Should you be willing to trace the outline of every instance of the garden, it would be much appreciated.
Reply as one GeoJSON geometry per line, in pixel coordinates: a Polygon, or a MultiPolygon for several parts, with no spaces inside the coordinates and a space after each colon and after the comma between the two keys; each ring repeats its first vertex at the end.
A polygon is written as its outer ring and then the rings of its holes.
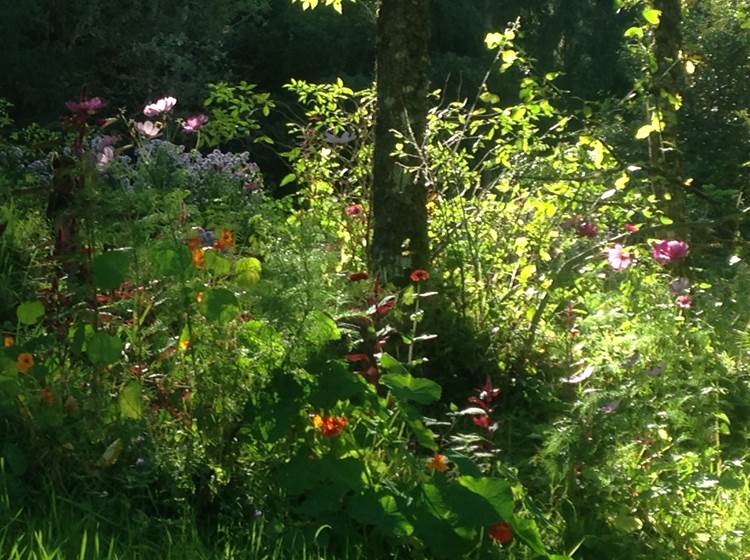
{"type": "Polygon", "coordinates": [[[750,560],[750,272],[748,248],[750,101],[744,81],[750,68],[750,4],[745,0],[592,0],[523,2],[358,0],[218,0],[210,19],[199,2],[135,2],[131,9],[92,0],[56,6],[40,0],[0,8],[0,20],[10,22],[0,84],[0,557],[12,560],[285,559],[750,560]]]}

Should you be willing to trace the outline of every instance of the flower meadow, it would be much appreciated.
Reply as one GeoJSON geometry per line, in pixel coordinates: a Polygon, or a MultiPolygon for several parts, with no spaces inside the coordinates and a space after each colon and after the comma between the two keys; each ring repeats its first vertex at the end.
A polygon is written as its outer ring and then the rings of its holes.
{"type": "Polygon", "coordinates": [[[750,280],[742,243],[714,243],[715,223],[699,219],[692,230],[672,221],[651,189],[656,179],[635,159],[624,163],[606,143],[598,121],[582,121],[582,130],[569,135],[558,90],[526,76],[517,106],[480,109],[435,101],[418,162],[406,170],[427,178],[431,265],[411,269],[402,282],[387,282],[371,267],[373,92],[334,84],[289,83],[301,116],[286,124],[290,149],[273,147],[290,171],[282,180],[270,179],[255,159],[262,127],[254,112],[226,112],[221,106],[274,108],[273,102],[249,84],[213,86],[204,106],[187,106],[176,93],[148,99],[133,111],[87,94],[66,102],[56,125],[0,135],[0,522],[0,556],[12,558],[307,558],[717,560],[745,558],[750,553],[747,443],[750,414],[748,303],[742,296],[750,280]],[[487,153],[499,154],[496,168],[476,167],[487,153]]]}

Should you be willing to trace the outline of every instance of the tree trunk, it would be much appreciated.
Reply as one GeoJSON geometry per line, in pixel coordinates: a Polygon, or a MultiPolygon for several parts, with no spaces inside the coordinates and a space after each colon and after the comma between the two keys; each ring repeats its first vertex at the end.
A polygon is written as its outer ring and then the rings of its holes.
{"type": "Polygon", "coordinates": [[[682,14],[680,0],[654,0],[654,7],[661,11],[660,21],[655,33],[655,55],[657,66],[657,76],[654,84],[653,99],[663,116],[665,125],[660,134],[652,134],[650,138],[651,159],[660,176],[656,178],[657,194],[662,202],[662,207],[666,215],[676,223],[671,235],[684,238],[687,233],[684,227],[679,225],[685,221],[686,203],[684,180],[682,176],[682,158],[679,150],[677,126],[678,117],[677,112],[662,95],[662,90],[674,96],[682,95],[685,86],[683,65],[680,59],[680,53],[682,41],[681,26],[682,14]]]}
{"type": "MultiPolygon", "coordinates": [[[[422,146],[426,125],[428,84],[427,78],[430,17],[428,0],[381,0],[377,24],[377,108],[375,133],[372,207],[374,226],[370,255],[372,269],[385,282],[403,283],[412,269],[428,267],[429,247],[427,232],[426,188],[419,174],[408,173],[391,154],[396,148],[396,139],[392,130],[398,131],[422,146]]],[[[407,147],[409,155],[403,163],[407,165],[418,164],[417,156],[407,147]]]]}

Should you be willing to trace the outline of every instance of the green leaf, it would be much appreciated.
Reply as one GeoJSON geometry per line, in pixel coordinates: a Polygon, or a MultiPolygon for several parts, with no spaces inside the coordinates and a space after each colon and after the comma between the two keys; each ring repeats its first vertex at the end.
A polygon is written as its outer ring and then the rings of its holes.
{"type": "Polygon", "coordinates": [[[249,288],[257,284],[260,280],[262,268],[261,263],[258,259],[251,257],[246,257],[238,260],[235,266],[236,282],[242,287],[249,288]]]}
{"type": "Polygon", "coordinates": [[[218,276],[228,275],[231,271],[231,262],[217,251],[213,250],[207,250],[204,254],[204,266],[206,270],[218,276]]]}
{"type": "Polygon", "coordinates": [[[142,408],[141,385],[136,381],[131,381],[120,391],[119,398],[119,407],[122,417],[138,420],[142,417],[142,408]]]}
{"type": "Polygon", "coordinates": [[[282,187],[296,180],[297,178],[296,174],[294,173],[289,173],[282,179],[279,185],[281,187],[282,187]]]}
{"type": "Polygon", "coordinates": [[[37,323],[45,315],[45,309],[42,303],[38,301],[28,301],[30,302],[25,302],[19,305],[16,311],[17,317],[21,324],[30,325],[37,323]]]}
{"type": "Polygon", "coordinates": [[[239,313],[239,304],[235,295],[229,290],[222,288],[215,288],[206,292],[203,301],[199,307],[202,313],[209,321],[225,323],[237,317],[239,313]]]}
{"type": "Polygon", "coordinates": [[[321,311],[313,311],[307,318],[304,325],[305,339],[313,344],[322,345],[333,340],[337,340],[341,338],[341,334],[335,321],[325,313],[321,311]]]}
{"type": "Polygon", "coordinates": [[[125,280],[129,270],[130,258],[130,253],[127,251],[111,251],[98,255],[94,260],[92,266],[95,286],[102,290],[112,290],[118,288],[125,280]]]}
{"type": "Polygon", "coordinates": [[[423,502],[432,515],[449,523],[455,527],[484,527],[496,521],[496,513],[493,507],[481,496],[456,483],[438,479],[433,483],[423,485],[423,502]]]}
{"type": "Polygon", "coordinates": [[[381,380],[382,384],[389,388],[397,398],[403,401],[411,401],[423,404],[428,404],[440,399],[442,389],[440,385],[431,380],[423,378],[416,378],[407,373],[390,373],[382,376],[381,380]]]}
{"type": "Polygon", "coordinates": [[[633,37],[642,38],[644,37],[644,31],[642,27],[634,26],[627,29],[624,33],[624,38],[629,38],[633,37]]]}
{"type": "Polygon", "coordinates": [[[114,363],[120,359],[123,347],[122,341],[117,337],[104,332],[99,331],[94,333],[87,342],[87,354],[92,363],[99,366],[106,366],[114,363]]]}
{"type": "Polygon", "coordinates": [[[653,25],[658,25],[660,21],[660,18],[662,14],[661,10],[656,9],[651,7],[645,7],[642,11],[642,15],[647,22],[653,25]]]}
{"type": "Polygon", "coordinates": [[[640,127],[636,133],[635,138],[638,139],[644,139],[648,137],[655,130],[652,125],[648,124],[640,127]]]}
{"type": "Polygon", "coordinates": [[[370,491],[364,494],[352,497],[349,502],[349,513],[353,518],[362,523],[372,525],[385,535],[401,538],[407,537],[413,533],[414,528],[400,511],[396,499],[390,495],[378,496],[370,491]]]}
{"type": "Polygon", "coordinates": [[[491,505],[498,517],[509,520],[513,514],[513,497],[510,484],[504,480],[486,477],[462,476],[457,479],[460,485],[483,498],[491,505]]]}
{"type": "Polygon", "coordinates": [[[172,277],[183,277],[193,271],[192,258],[188,248],[184,246],[176,248],[160,248],[154,251],[152,258],[155,265],[156,273],[161,277],[167,278],[172,277]]]}

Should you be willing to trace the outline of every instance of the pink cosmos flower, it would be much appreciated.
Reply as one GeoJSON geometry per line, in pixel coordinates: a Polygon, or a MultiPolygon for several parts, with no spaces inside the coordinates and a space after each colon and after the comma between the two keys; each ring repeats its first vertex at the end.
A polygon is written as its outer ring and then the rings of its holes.
{"type": "Polygon", "coordinates": [[[191,133],[195,132],[201,128],[209,120],[208,115],[202,114],[191,116],[186,118],[182,126],[182,130],[186,133],[191,133]]]}
{"type": "Polygon", "coordinates": [[[69,101],[64,104],[71,112],[78,114],[87,114],[92,115],[105,106],[102,99],[98,97],[88,99],[83,97],[80,101],[69,101]]]}
{"type": "Polygon", "coordinates": [[[349,206],[345,209],[345,213],[350,216],[356,216],[362,214],[363,210],[362,206],[358,204],[354,204],[350,206],[349,206]]]}
{"type": "Polygon", "coordinates": [[[608,250],[608,264],[615,270],[622,271],[628,268],[632,263],[632,258],[630,254],[624,251],[621,244],[616,244],[608,250]]]}
{"type": "Polygon", "coordinates": [[[685,241],[677,240],[662,240],[656,242],[652,247],[652,257],[658,262],[663,265],[677,262],[684,258],[687,254],[689,246],[685,241]]]}
{"type": "Polygon", "coordinates": [[[144,114],[149,117],[153,117],[169,111],[176,105],[177,101],[175,97],[164,97],[151,104],[146,105],[143,111],[144,114]]]}
{"type": "Polygon", "coordinates": [[[161,131],[161,127],[157,124],[151,121],[147,121],[143,122],[136,122],[135,125],[136,130],[145,136],[149,138],[153,138],[159,135],[161,131]]]}
{"type": "Polygon", "coordinates": [[[683,309],[690,309],[692,306],[692,299],[690,295],[681,295],[676,298],[675,302],[677,306],[683,309]]]}

